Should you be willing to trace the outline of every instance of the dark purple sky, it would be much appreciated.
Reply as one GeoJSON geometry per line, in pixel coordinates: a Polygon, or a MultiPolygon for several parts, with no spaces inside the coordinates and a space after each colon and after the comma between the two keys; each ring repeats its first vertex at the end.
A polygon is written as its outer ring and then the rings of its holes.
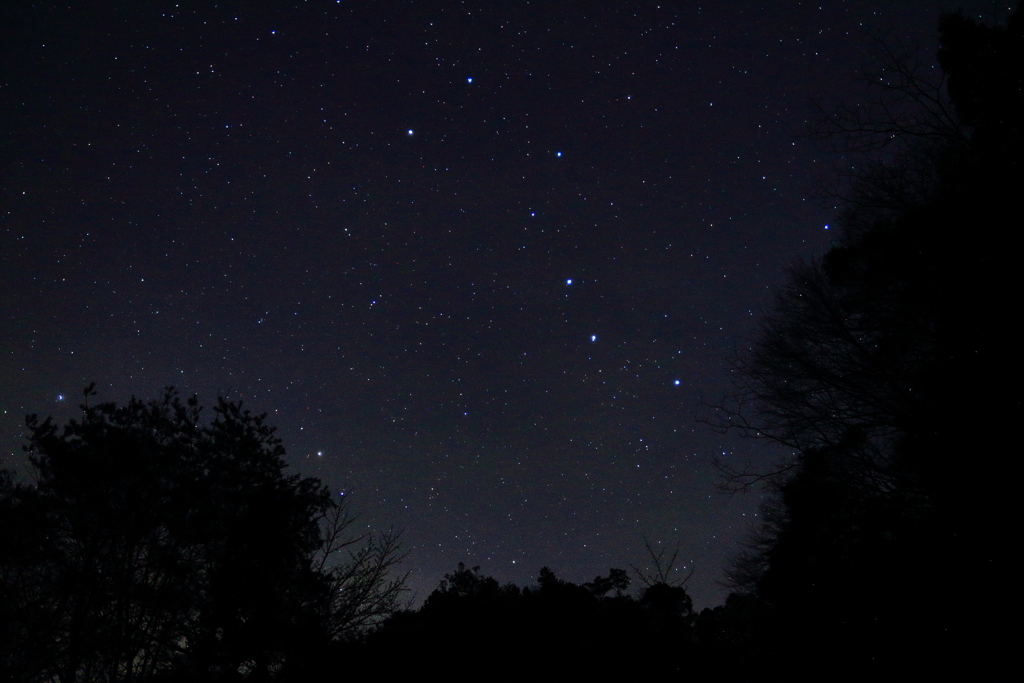
{"type": "MultiPolygon", "coordinates": [[[[830,211],[808,198],[836,161],[802,138],[816,97],[828,105],[864,97],[855,77],[877,52],[868,29],[933,48],[937,13],[959,3],[920,0],[825,2],[279,2],[5,3],[0,19],[0,457],[18,464],[26,412],[71,416],[85,384],[96,380],[103,401],[156,396],[170,383],[210,404],[219,392],[272,416],[297,471],[322,478],[347,495],[367,525],[403,527],[413,584],[422,598],[461,560],[503,581],[529,583],[543,564],[573,582],[644,561],[643,537],[679,547],[697,606],[721,602],[720,571],[755,514],[761,497],[717,495],[713,456],[766,461],[765,446],[719,435],[694,420],[696,404],[729,391],[729,364],[790,264],[828,248],[830,211]]],[[[992,2],[960,3],[989,17],[992,2]]]]}

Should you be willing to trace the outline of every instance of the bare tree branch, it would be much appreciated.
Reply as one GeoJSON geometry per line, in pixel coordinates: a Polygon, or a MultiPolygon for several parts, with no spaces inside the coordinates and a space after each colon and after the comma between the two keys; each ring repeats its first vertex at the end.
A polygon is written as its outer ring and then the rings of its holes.
{"type": "Polygon", "coordinates": [[[635,565],[630,565],[641,583],[648,588],[657,584],[663,584],[671,586],[685,586],[694,573],[694,567],[682,578],[673,578],[672,573],[680,551],[680,545],[677,543],[672,552],[671,556],[666,559],[667,547],[656,549],[646,536],[643,536],[644,544],[654,566],[653,571],[649,569],[642,569],[635,565]]]}
{"type": "Polygon", "coordinates": [[[350,638],[383,621],[402,607],[401,598],[408,590],[406,585],[408,574],[394,574],[395,570],[405,557],[400,544],[401,533],[393,529],[377,534],[346,535],[355,520],[349,513],[347,504],[341,504],[331,510],[323,520],[324,544],[315,562],[315,567],[327,576],[330,590],[329,612],[326,616],[329,636],[334,639],[350,638]]]}

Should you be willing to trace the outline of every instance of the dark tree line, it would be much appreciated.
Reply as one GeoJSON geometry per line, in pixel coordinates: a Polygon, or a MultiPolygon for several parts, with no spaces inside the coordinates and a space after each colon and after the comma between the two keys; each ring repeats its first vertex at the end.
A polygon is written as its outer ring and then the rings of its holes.
{"type": "Polygon", "coordinates": [[[690,669],[687,662],[696,616],[684,587],[659,582],[643,588],[638,599],[626,593],[630,583],[626,570],[616,569],[580,586],[560,579],[546,567],[540,570],[536,586],[521,588],[513,584],[501,585],[494,579],[462,565],[448,575],[417,611],[398,614],[360,643],[349,646],[339,661],[346,661],[352,672],[368,673],[389,657],[389,671],[400,677],[430,672],[435,675],[463,676],[484,674],[504,680],[524,676],[550,679],[589,676],[679,675],[690,669]]]}
{"type": "Polygon", "coordinates": [[[1022,552],[1011,536],[1020,470],[1016,429],[1021,406],[1015,232],[1019,232],[1024,169],[1024,20],[1018,8],[1004,26],[986,26],[957,14],[942,18],[939,79],[909,56],[891,50],[875,79],[882,91],[876,102],[831,113],[816,132],[857,160],[842,198],[839,241],[821,259],[795,268],[751,346],[737,361],[738,393],[718,408],[718,425],[781,443],[791,455],[770,469],[725,469],[727,489],[766,484],[773,496],[747,549],[728,570],[733,592],[724,605],[695,614],[684,586],[669,579],[672,559],[653,551],[654,572],[635,571],[644,587],[634,595],[623,569],[578,586],[542,569],[534,587],[507,586],[460,564],[417,610],[398,610],[404,581],[391,573],[400,558],[396,535],[351,536],[351,519],[319,480],[284,474],[283,447],[263,418],[221,399],[205,423],[195,399],[183,402],[170,390],[160,401],[84,406],[83,416],[62,426],[30,417],[28,450],[37,478],[28,484],[0,469],[0,676],[11,681],[278,681],[434,674],[515,677],[713,676],[727,680],[826,680],[906,678],[958,674],[993,680],[1016,652],[1020,595],[1016,580],[1022,552]]]}
{"type": "Polygon", "coordinates": [[[880,88],[878,100],[825,116],[815,134],[841,149],[851,168],[836,198],[843,203],[838,241],[822,258],[794,269],[748,351],[737,359],[738,394],[718,407],[717,424],[779,443],[792,455],[769,469],[726,469],[726,488],[741,490],[764,483],[772,494],[762,525],[727,574],[735,591],[724,605],[694,615],[682,588],[655,581],[635,599],[614,588],[621,571],[577,587],[542,570],[536,587],[505,586],[460,566],[417,612],[399,614],[362,644],[361,653],[409,652],[430,670],[460,673],[490,669],[521,675],[545,667],[553,674],[710,675],[725,679],[843,680],[960,675],[996,678],[1015,653],[1018,630],[1004,617],[1021,613],[1016,574],[1022,554],[1010,531],[1017,500],[1005,488],[1019,480],[1016,433],[1021,373],[1014,328],[1019,290],[1014,234],[1019,231],[1024,168],[1024,19],[1019,8],[1004,26],[982,25],[957,13],[940,20],[939,71],[919,61],[913,52],[885,49],[881,69],[869,76],[880,88]]]}

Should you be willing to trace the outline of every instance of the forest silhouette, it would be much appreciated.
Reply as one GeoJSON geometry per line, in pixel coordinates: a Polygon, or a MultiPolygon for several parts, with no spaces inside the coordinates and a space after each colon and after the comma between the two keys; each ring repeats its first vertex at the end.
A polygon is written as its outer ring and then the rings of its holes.
{"type": "Polygon", "coordinates": [[[1011,325],[1018,276],[1010,241],[1024,181],[1024,20],[1019,7],[1003,25],[986,25],[956,13],[940,20],[939,80],[911,55],[889,49],[873,81],[878,99],[825,114],[814,134],[852,161],[836,198],[842,201],[838,240],[822,258],[794,268],[747,352],[736,357],[737,389],[705,417],[715,426],[782,444],[789,456],[761,469],[722,465],[726,490],[768,489],[763,521],[725,572],[733,591],[723,605],[695,612],[684,582],[672,581],[661,556],[653,553],[657,572],[635,571],[639,591],[621,568],[578,586],[542,568],[534,586],[505,585],[461,563],[417,609],[403,608],[405,587],[397,534],[353,535],[347,510],[314,478],[285,474],[284,449],[263,417],[220,399],[207,423],[195,398],[183,401],[171,389],[159,400],[91,405],[88,387],[81,417],[62,426],[30,416],[27,449],[36,477],[28,483],[0,469],[0,679],[12,681],[307,681],[359,676],[443,674],[518,677],[712,676],[724,680],[890,678],[958,673],[995,680],[1015,651],[1017,631],[1004,622],[1021,611],[1016,576],[1021,550],[1007,532],[1017,501],[1003,488],[1019,480],[1012,432],[1020,410],[1019,369],[1011,325]]]}

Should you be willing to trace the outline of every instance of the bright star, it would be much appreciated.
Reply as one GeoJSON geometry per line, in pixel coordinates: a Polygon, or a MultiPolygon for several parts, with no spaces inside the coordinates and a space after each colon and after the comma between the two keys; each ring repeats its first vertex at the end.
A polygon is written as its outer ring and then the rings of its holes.
{"type": "Polygon", "coordinates": [[[572,279],[567,279],[566,281],[566,285],[571,285],[572,283],[572,279]]]}
{"type": "Polygon", "coordinates": [[[592,342],[596,342],[597,336],[595,335],[591,335],[590,339],[592,342]]]}
{"type": "Polygon", "coordinates": [[[414,130],[412,129],[408,129],[407,132],[408,135],[411,136],[414,134],[414,130]]]}

